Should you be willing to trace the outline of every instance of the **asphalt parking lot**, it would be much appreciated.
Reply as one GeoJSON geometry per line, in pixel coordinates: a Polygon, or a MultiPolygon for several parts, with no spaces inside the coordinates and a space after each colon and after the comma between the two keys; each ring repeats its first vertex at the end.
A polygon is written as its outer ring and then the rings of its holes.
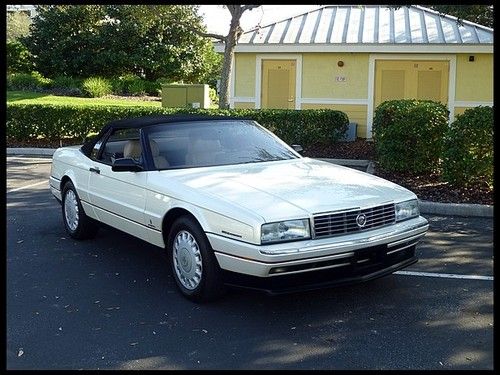
{"type": "Polygon", "coordinates": [[[115,230],[103,228],[95,239],[82,242],[72,240],[64,231],[60,206],[47,189],[51,158],[7,157],[7,369],[493,369],[493,219],[427,216],[431,229],[417,249],[419,262],[399,273],[362,284],[318,291],[273,297],[245,290],[232,290],[223,300],[203,305],[192,304],[178,294],[163,250],[115,230]]]}

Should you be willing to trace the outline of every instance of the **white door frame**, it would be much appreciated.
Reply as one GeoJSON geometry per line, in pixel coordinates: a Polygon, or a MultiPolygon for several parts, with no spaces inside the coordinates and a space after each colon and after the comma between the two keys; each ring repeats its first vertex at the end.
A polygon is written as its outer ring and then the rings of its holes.
{"type": "Polygon", "coordinates": [[[450,113],[449,115],[450,123],[454,118],[455,97],[456,77],[456,54],[420,54],[416,55],[412,54],[370,54],[369,58],[368,81],[368,94],[367,123],[367,129],[366,138],[372,138],[372,130],[374,110],[375,61],[378,60],[445,60],[449,61],[448,96],[447,106],[450,113]]]}
{"type": "Polygon", "coordinates": [[[255,94],[255,109],[261,109],[261,90],[262,68],[262,60],[296,60],[296,76],[295,109],[301,109],[301,94],[302,72],[302,55],[298,54],[257,54],[256,57],[255,94]]]}

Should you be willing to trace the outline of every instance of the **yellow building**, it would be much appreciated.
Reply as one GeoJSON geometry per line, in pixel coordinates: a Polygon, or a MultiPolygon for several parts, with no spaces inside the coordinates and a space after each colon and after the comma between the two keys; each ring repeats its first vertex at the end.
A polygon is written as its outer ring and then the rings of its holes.
{"type": "MultiPolygon", "coordinates": [[[[351,6],[328,6],[244,33],[236,47],[230,90],[231,108],[289,108],[296,109],[331,108],[343,111],[349,116],[350,121],[358,124],[357,133],[359,137],[370,138],[374,111],[378,104],[386,100],[409,98],[438,100],[447,105],[452,119],[467,108],[480,105],[493,105],[493,29],[466,21],[459,25],[453,16],[441,16],[435,11],[419,6],[402,6],[397,9],[373,5],[351,6]]],[[[216,43],[216,51],[223,52],[223,45],[216,43]]]]}

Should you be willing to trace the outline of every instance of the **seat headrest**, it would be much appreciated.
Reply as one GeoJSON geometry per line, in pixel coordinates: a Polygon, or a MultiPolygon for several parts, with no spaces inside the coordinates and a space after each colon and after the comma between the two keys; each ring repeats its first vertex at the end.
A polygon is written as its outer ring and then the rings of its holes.
{"type": "Polygon", "coordinates": [[[139,140],[130,140],[125,144],[123,154],[125,159],[126,158],[138,158],[141,156],[142,150],[139,140]]]}
{"type": "Polygon", "coordinates": [[[160,154],[160,150],[158,145],[154,140],[150,140],[150,146],[151,152],[153,157],[159,156],[160,154]]]}

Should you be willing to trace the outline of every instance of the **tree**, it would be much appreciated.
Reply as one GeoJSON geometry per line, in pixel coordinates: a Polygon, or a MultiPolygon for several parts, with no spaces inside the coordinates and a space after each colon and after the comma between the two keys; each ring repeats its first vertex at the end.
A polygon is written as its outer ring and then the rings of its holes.
{"type": "Polygon", "coordinates": [[[224,44],[224,49],[223,62],[221,72],[219,95],[219,108],[229,108],[229,92],[232,64],[234,57],[234,49],[243,32],[243,30],[240,25],[240,19],[244,12],[258,7],[261,5],[225,5],[231,14],[231,20],[228,34],[225,36],[218,34],[207,33],[195,28],[190,28],[200,35],[216,39],[222,41],[224,44]]]}
{"type": "Polygon", "coordinates": [[[493,5],[426,5],[441,14],[447,14],[456,17],[460,20],[465,20],[477,23],[488,27],[493,28],[493,5]]]}
{"type": "Polygon", "coordinates": [[[25,39],[29,48],[36,60],[38,70],[48,76],[65,75],[87,77],[93,75],[113,77],[129,73],[138,75],[149,80],[164,78],[170,81],[200,82],[216,68],[217,58],[212,45],[208,40],[190,32],[187,26],[202,27],[202,19],[196,14],[197,6],[171,5],[51,5],[37,7],[38,14],[34,20],[31,36],[25,39]],[[181,26],[175,23],[180,20],[181,26]]]}
{"type": "MultiPolygon", "coordinates": [[[[441,15],[449,15],[457,17],[457,23],[461,24],[463,20],[470,21],[485,26],[493,28],[493,5],[421,5],[423,6],[435,10],[441,15]]],[[[397,9],[404,5],[393,5],[387,7],[397,9]]]]}
{"type": "Polygon", "coordinates": [[[25,12],[17,11],[15,12],[8,12],[7,17],[7,41],[10,42],[17,41],[21,38],[27,36],[29,33],[29,29],[31,22],[30,16],[25,12]]]}
{"type": "Polygon", "coordinates": [[[7,41],[6,47],[7,67],[7,73],[30,73],[33,69],[32,57],[27,49],[23,44],[18,41],[7,41]]]}

